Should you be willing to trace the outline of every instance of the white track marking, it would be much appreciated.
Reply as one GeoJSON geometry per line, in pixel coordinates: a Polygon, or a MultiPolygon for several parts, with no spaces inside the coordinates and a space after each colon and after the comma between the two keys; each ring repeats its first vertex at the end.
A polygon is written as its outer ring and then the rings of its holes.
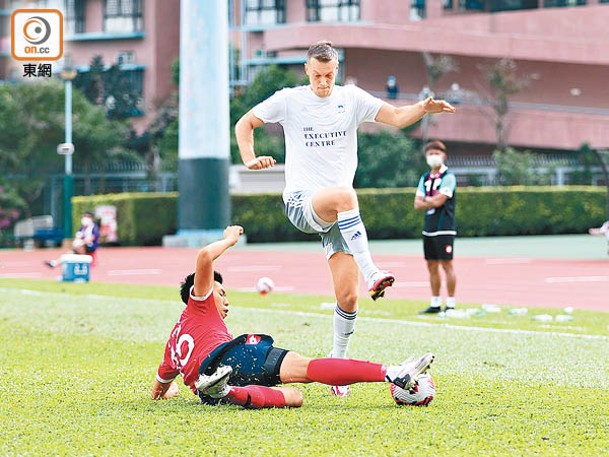
{"type": "Polygon", "coordinates": [[[564,283],[585,282],[605,282],[609,281],[609,276],[572,276],[570,277],[549,277],[545,278],[545,283],[564,283]]]}
{"type": "Polygon", "coordinates": [[[259,272],[274,271],[278,271],[284,268],[280,265],[244,265],[240,266],[230,266],[226,268],[227,271],[236,272],[259,272]]]}
{"type": "Polygon", "coordinates": [[[38,278],[42,277],[41,273],[35,272],[25,272],[21,273],[14,273],[0,274],[0,278],[38,278]]]}
{"type": "Polygon", "coordinates": [[[428,281],[409,281],[407,282],[395,282],[392,287],[395,288],[417,288],[426,287],[430,286],[428,281]]]}
{"type": "MultiPolygon", "coordinates": [[[[294,287],[290,286],[275,286],[273,290],[279,292],[285,292],[294,291],[295,289],[294,287]]],[[[257,292],[257,289],[254,287],[246,287],[242,288],[235,289],[241,292],[257,292]]]]}
{"type": "Polygon", "coordinates": [[[532,262],[532,258],[488,258],[490,259],[485,259],[484,263],[490,265],[500,265],[521,264],[528,264],[532,262]]]}
{"type": "Polygon", "coordinates": [[[163,271],[159,269],[132,269],[130,270],[109,270],[107,273],[108,276],[127,276],[148,275],[160,275],[163,271]]]}

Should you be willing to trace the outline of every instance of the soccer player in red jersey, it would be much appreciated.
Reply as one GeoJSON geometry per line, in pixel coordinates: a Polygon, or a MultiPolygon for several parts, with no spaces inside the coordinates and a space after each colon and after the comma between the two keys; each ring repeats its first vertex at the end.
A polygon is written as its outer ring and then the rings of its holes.
{"type": "Polygon", "coordinates": [[[269,407],[300,407],[303,402],[302,394],[298,389],[280,384],[317,382],[329,385],[347,385],[359,382],[390,382],[407,389],[414,387],[419,376],[428,369],[435,357],[430,353],[397,366],[387,366],[362,360],[327,358],[315,359],[306,358],[295,352],[275,347],[271,336],[260,334],[245,334],[233,339],[225,323],[230,306],[221,275],[214,270],[214,261],[230,248],[236,244],[244,230],[239,226],[228,226],[225,231],[223,239],[210,244],[199,251],[196,260],[195,272],[187,276],[181,287],[181,297],[186,306],[170,335],[165,348],[164,358],[158,369],[151,391],[152,399],[167,399],[179,394],[175,378],[181,374],[184,382],[204,403],[213,404],[221,401],[255,409],[269,407]]]}

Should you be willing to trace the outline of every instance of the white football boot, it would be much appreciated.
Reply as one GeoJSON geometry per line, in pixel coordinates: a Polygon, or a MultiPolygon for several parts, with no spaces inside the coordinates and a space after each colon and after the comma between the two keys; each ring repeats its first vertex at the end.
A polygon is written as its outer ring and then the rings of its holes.
{"type": "Polygon", "coordinates": [[[411,389],[415,386],[418,379],[421,375],[427,371],[434,360],[435,356],[431,353],[428,353],[417,359],[408,359],[401,364],[402,369],[399,374],[392,379],[386,376],[386,380],[394,384],[403,389],[407,390],[411,389]]]}
{"type": "Polygon", "coordinates": [[[218,367],[215,372],[209,375],[200,374],[198,379],[195,383],[196,389],[208,396],[216,399],[223,398],[229,393],[230,389],[228,382],[229,378],[233,371],[232,366],[224,365],[218,367]]]}

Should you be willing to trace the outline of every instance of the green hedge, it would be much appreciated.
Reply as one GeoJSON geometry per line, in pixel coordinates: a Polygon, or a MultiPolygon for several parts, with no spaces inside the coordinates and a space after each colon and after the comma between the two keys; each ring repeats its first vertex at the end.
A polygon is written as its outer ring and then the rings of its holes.
{"type": "MultiPolygon", "coordinates": [[[[472,187],[459,189],[457,193],[457,217],[459,236],[482,236],[585,233],[589,227],[599,225],[605,220],[606,190],[599,187],[472,187]]],[[[75,225],[83,210],[92,209],[97,205],[108,204],[117,206],[118,231],[122,243],[139,245],[158,244],[164,234],[175,234],[177,194],[173,193],[142,193],[138,194],[118,194],[74,198],[75,225]]],[[[370,239],[419,238],[422,229],[424,213],[413,209],[414,188],[400,189],[366,189],[357,191],[362,214],[370,239]]],[[[285,217],[283,203],[280,194],[254,194],[250,195],[233,195],[232,200],[232,223],[243,225],[250,242],[314,240],[317,235],[306,235],[294,228],[285,217]]]]}
{"type": "Polygon", "coordinates": [[[117,229],[120,242],[125,245],[160,245],[164,235],[175,233],[177,224],[177,193],[132,193],[110,194],[90,196],[81,196],[72,198],[73,210],[73,225],[75,229],[80,226],[80,217],[85,210],[94,211],[96,206],[105,205],[112,205],[117,207],[117,229]]]}

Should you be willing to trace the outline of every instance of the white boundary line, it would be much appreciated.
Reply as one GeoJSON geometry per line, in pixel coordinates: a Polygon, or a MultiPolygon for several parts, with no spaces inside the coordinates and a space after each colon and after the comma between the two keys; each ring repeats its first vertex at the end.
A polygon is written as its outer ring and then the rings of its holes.
{"type": "MultiPolygon", "coordinates": [[[[407,326],[420,327],[437,327],[485,333],[504,333],[520,335],[528,335],[543,336],[547,335],[559,337],[566,337],[587,339],[609,341],[609,336],[601,335],[595,335],[548,331],[543,331],[516,329],[503,329],[480,327],[464,326],[445,323],[437,323],[419,322],[385,318],[363,317],[358,316],[358,320],[379,323],[388,323],[407,326]]],[[[310,317],[314,317],[333,318],[333,316],[325,314],[299,311],[281,310],[277,309],[273,310],[256,308],[239,308],[244,309],[253,310],[266,313],[278,313],[287,314],[310,317]]]]}
{"type": "MultiPolygon", "coordinates": [[[[548,331],[544,331],[517,329],[504,329],[456,325],[447,323],[434,323],[384,318],[366,317],[357,317],[361,321],[379,323],[389,323],[399,325],[415,327],[425,327],[427,328],[436,327],[484,333],[502,333],[518,335],[549,336],[593,340],[609,341],[609,335],[595,335],[548,331]]],[[[248,310],[270,314],[279,314],[328,319],[333,319],[333,315],[312,312],[244,307],[238,307],[238,305],[233,305],[240,310],[248,310]]],[[[118,297],[89,294],[78,296],[82,298],[107,299],[114,298],[124,300],[160,302],[175,302],[172,300],[160,300],[139,298],[118,297]]],[[[26,295],[51,295],[60,296],[71,295],[64,293],[34,291],[27,289],[0,288],[0,292],[5,292],[14,291],[26,295]]]]}

